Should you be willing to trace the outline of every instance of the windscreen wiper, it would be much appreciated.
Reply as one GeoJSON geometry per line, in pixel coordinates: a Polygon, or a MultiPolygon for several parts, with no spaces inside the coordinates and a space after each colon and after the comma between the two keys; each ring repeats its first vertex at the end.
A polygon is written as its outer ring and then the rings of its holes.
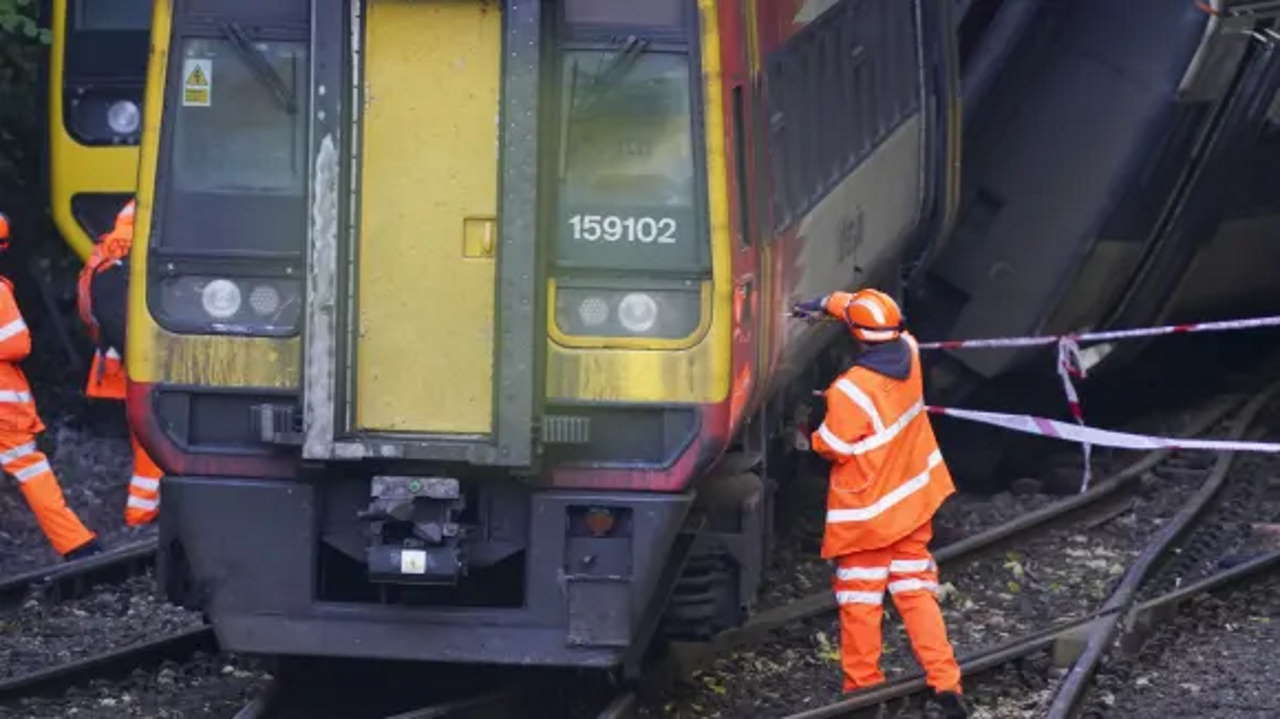
{"type": "Polygon", "coordinates": [[[608,60],[608,65],[597,75],[594,85],[606,88],[615,84],[623,78],[633,68],[641,53],[648,46],[648,40],[632,35],[626,38],[621,45],[608,60]]]}
{"type": "Polygon", "coordinates": [[[234,21],[222,25],[222,32],[256,77],[266,86],[288,114],[292,115],[296,113],[298,108],[294,93],[286,84],[270,63],[263,52],[252,43],[241,26],[234,21]]]}

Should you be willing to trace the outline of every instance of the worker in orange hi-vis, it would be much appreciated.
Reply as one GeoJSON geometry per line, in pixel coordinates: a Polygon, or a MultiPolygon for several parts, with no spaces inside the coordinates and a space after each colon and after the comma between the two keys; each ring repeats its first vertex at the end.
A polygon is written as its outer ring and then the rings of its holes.
{"type": "MultiPolygon", "coordinates": [[[[132,246],[135,208],[135,202],[131,199],[118,214],[112,231],[101,237],[79,277],[77,297],[78,310],[96,346],[93,362],[85,391],[87,396],[102,399],[122,400],[126,399],[127,379],[122,356],[125,343],[126,313],[128,278],[127,259],[132,246]]],[[[160,483],[163,473],[142,447],[131,427],[130,434],[133,456],[133,470],[129,485],[124,517],[127,525],[136,526],[153,522],[158,515],[160,500],[160,483]]]]}
{"type": "Polygon", "coordinates": [[[924,408],[922,374],[916,341],[904,331],[902,313],[892,297],[871,288],[853,293],[837,292],[825,298],[795,306],[797,314],[822,311],[846,323],[861,350],[853,366],[841,375],[825,393],[827,410],[823,424],[812,435],[813,449],[832,463],[822,556],[836,561],[834,587],[840,615],[844,691],[852,691],[886,681],[879,667],[884,592],[888,591],[902,617],[914,652],[947,719],[969,716],[961,691],[961,677],[936,597],[938,582],[937,567],[928,549],[934,513],[955,489],[924,408]]]}
{"type": "MultiPolygon", "coordinates": [[[[0,275],[0,466],[18,481],[20,490],[34,513],[40,527],[57,553],[68,559],[75,559],[101,552],[95,536],[67,505],[60,486],[45,455],[36,448],[35,436],[44,430],[25,376],[18,364],[31,353],[31,337],[18,307],[10,280],[0,275]]],[[[8,218],[0,213],[0,252],[8,251],[10,234],[8,218]]]]}

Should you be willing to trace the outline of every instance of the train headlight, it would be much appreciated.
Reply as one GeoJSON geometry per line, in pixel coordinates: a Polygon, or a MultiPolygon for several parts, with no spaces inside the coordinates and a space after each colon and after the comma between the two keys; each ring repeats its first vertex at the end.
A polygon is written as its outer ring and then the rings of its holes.
{"type": "Polygon", "coordinates": [[[702,282],[692,281],[653,282],[659,287],[642,289],[575,286],[573,279],[558,283],[555,296],[555,323],[560,332],[569,337],[623,337],[665,339],[681,339],[691,336],[700,326],[702,318],[702,282]]]}
{"type": "Polygon", "coordinates": [[[137,104],[129,100],[121,100],[111,104],[107,111],[107,122],[112,131],[121,135],[131,135],[138,131],[140,124],[140,110],[137,104]]]}
{"type": "Polygon", "coordinates": [[[651,295],[644,293],[630,293],[623,297],[618,305],[618,318],[623,327],[633,334],[644,334],[650,332],[657,323],[659,313],[658,304],[651,295]]]}
{"type": "Polygon", "coordinates": [[[233,334],[267,336],[286,336],[295,334],[300,326],[303,286],[297,279],[270,277],[216,277],[193,275],[177,275],[160,278],[152,290],[150,303],[158,323],[172,332],[204,334],[233,334]]]}
{"type": "Polygon", "coordinates": [[[206,284],[201,293],[201,303],[204,310],[211,318],[222,320],[229,319],[239,312],[242,302],[242,296],[239,288],[232,280],[222,279],[215,279],[206,284]]]}

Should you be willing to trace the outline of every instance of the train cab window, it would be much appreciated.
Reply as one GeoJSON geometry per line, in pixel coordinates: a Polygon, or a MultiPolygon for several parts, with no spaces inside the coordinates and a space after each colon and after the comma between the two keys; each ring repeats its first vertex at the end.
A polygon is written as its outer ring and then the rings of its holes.
{"type": "Polygon", "coordinates": [[[692,129],[691,81],[688,55],[680,53],[644,52],[634,36],[615,50],[570,50],[563,55],[560,181],[560,215],[556,259],[560,266],[596,269],[702,271],[708,263],[695,208],[698,196],[692,129]]]}
{"type": "Polygon", "coordinates": [[[149,28],[151,17],[151,4],[145,1],[123,2],[103,2],[103,0],[76,0],[74,13],[75,31],[144,31],[149,28]]]}
{"type": "Polygon", "coordinates": [[[89,146],[136,145],[140,134],[142,94],[147,60],[151,5],[150,0],[117,0],[113,2],[98,0],[76,0],[65,5],[66,31],[63,36],[61,77],[56,80],[62,84],[63,124],[68,134],[79,143],[89,146]]]}
{"type": "Polygon", "coordinates": [[[181,99],[174,130],[174,180],[179,190],[211,192],[302,193],[305,167],[305,125],[296,105],[306,60],[305,45],[295,42],[257,42],[257,49],[274,74],[264,76],[240,59],[226,41],[198,38],[185,42],[181,99]],[[279,89],[272,84],[276,78],[281,82],[279,89]]]}
{"type": "Polygon", "coordinates": [[[163,248],[198,253],[299,253],[304,239],[307,115],[307,50],[305,42],[276,40],[237,42],[235,38],[194,37],[182,39],[169,101],[171,127],[168,216],[185,218],[184,226],[170,228],[157,239],[163,248]]]}

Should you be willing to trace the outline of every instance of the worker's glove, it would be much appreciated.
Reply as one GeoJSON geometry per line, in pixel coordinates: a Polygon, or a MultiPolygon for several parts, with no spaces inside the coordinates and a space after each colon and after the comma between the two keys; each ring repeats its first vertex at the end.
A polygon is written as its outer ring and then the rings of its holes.
{"type": "Polygon", "coordinates": [[[826,297],[822,297],[807,301],[798,303],[793,305],[791,313],[793,317],[803,319],[808,319],[825,312],[826,297]]]}

